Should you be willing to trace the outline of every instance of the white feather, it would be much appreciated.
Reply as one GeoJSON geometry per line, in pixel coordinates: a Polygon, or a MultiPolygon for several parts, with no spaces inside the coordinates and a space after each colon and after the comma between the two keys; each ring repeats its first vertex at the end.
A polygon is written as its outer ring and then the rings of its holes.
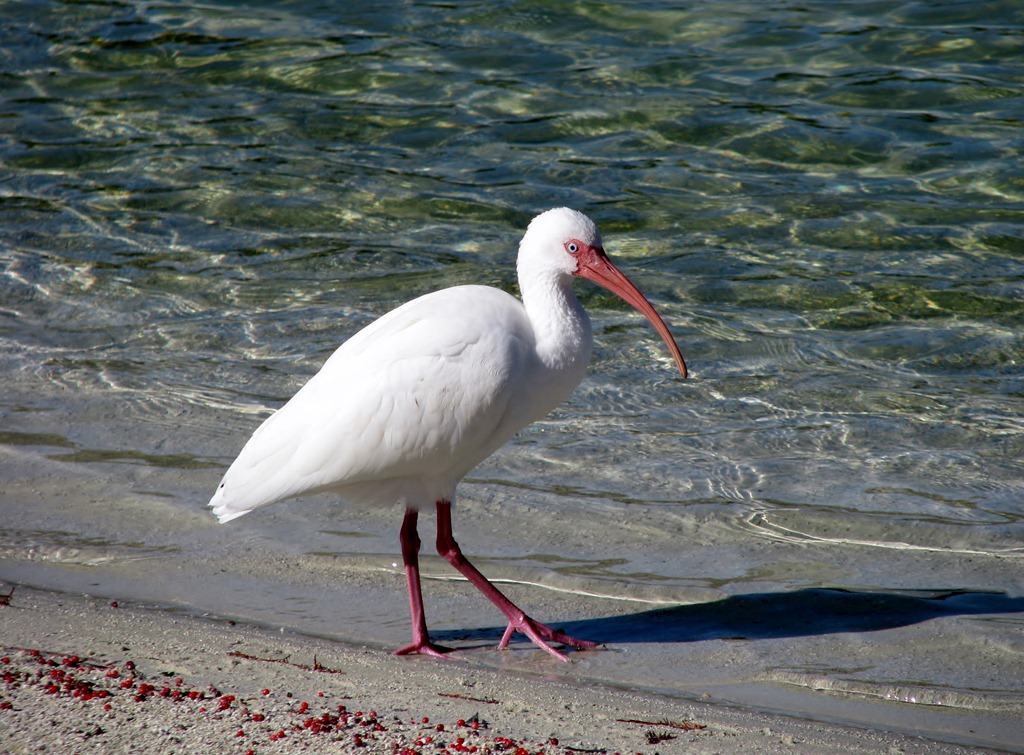
{"type": "Polygon", "coordinates": [[[524,303],[500,290],[482,286],[459,286],[420,297],[386,314],[344,343],[293,398],[259,427],[228,470],[209,504],[222,523],[253,509],[305,493],[330,490],[351,501],[375,504],[402,502],[415,508],[454,498],[456,482],[523,427],[549,413],[581,381],[590,358],[591,332],[588,318],[571,290],[574,261],[563,247],[567,238],[580,238],[599,247],[601,241],[593,222],[573,210],[552,210],[533,220],[521,244],[518,267],[524,303]]]}

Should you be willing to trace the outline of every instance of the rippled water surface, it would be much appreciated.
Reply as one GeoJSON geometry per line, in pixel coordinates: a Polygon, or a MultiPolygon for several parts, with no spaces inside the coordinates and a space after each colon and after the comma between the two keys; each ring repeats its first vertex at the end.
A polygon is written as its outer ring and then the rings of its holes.
{"type": "MultiPolygon", "coordinates": [[[[514,248],[530,217],[549,206],[574,205],[600,223],[608,250],[668,320],[694,373],[681,382],[656,334],[628,307],[586,283],[577,287],[596,324],[591,374],[568,402],[479,467],[462,487],[455,530],[468,555],[534,613],[621,652],[579,654],[569,670],[555,669],[525,645],[506,655],[474,650],[474,661],[607,683],[1016,747],[1024,740],[1024,184],[1024,11],[1017,2],[598,3],[16,2],[0,0],[0,398],[0,572],[5,580],[176,605],[386,648],[404,643],[409,629],[396,539],[401,510],[353,511],[329,497],[280,505],[219,527],[204,508],[218,478],[260,419],[287,399],[343,339],[402,301],[444,286],[477,281],[515,291],[514,248]]],[[[470,644],[500,634],[499,617],[437,560],[426,562],[428,615],[440,638],[470,644]]]]}

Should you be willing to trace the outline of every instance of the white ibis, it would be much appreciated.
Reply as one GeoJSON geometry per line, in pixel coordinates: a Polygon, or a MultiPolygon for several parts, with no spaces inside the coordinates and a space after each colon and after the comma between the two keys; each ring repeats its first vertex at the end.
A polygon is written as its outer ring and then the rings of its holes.
{"type": "Polygon", "coordinates": [[[307,493],[328,491],[355,502],[406,507],[400,537],[412,617],[412,642],[395,653],[439,656],[450,650],[429,640],[419,582],[417,519],[420,508],[433,504],[437,513],[437,551],[502,611],[509,622],[498,647],[504,649],[516,630],[562,661],[567,657],[548,643],[590,649],[598,644],[565,635],[528,617],[464,557],[451,532],[451,506],[459,480],[525,426],[547,415],[581,382],[591,356],[592,334],[590,320],[571,289],[573,277],[584,277],[612,291],[645,315],[663,337],[683,378],[688,369],[667,326],[649,302],[606,257],[597,227],[585,214],[559,207],[533,218],[520,244],[517,265],[522,301],[496,288],[474,285],[452,287],[417,298],[383,316],[342,344],[312,379],[257,429],[225,474],[209,505],[222,524],[262,506],[307,493]]]}

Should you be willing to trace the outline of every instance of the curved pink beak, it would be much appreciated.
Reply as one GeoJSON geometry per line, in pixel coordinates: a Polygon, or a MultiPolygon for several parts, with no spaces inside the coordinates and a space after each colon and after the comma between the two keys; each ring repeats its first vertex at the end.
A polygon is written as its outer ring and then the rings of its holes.
{"type": "Polygon", "coordinates": [[[688,374],[687,367],[678,347],[667,325],[651,304],[627,277],[614,266],[601,247],[590,247],[585,245],[577,257],[578,263],[575,275],[592,281],[616,294],[644,315],[652,324],[662,337],[670,351],[682,376],[686,378],[688,374]]]}

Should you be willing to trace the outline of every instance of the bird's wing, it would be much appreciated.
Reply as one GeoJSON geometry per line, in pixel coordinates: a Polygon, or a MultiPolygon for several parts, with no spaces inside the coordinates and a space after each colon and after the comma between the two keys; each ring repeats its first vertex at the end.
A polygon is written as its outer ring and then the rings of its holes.
{"type": "Polygon", "coordinates": [[[495,289],[468,285],[423,296],[389,313],[351,338],[334,353],[320,370],[292,399],[259,427],[228,471],[210,504],[222,522],[265,504],[310,491],[404,479],[450,479],[452,484],[507,439],[506,411],[511,397],[519,390],[533,354],[533,333],[519,300],[495,289]]]}

